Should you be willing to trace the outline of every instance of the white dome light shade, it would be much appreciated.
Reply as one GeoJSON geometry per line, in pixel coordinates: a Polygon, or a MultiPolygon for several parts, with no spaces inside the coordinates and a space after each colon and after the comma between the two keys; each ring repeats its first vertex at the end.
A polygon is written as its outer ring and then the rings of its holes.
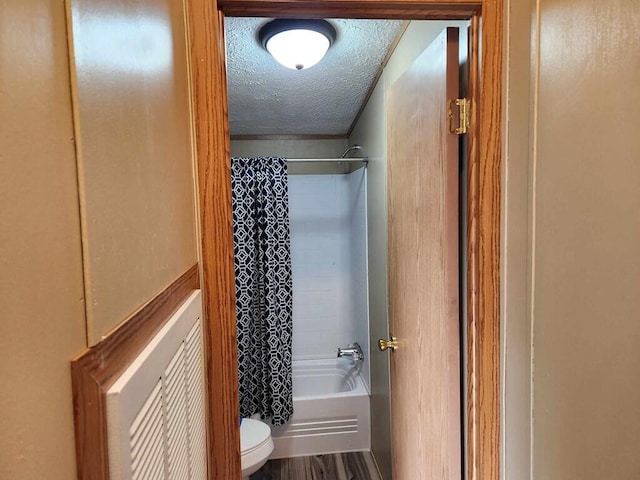
{"type": "Polygon", "coordinates": [[[276,34],[267,41],[266,48],[273,57],[282,65],[290,69],[299,70],[309,68],[317,64],[324,56],[328,50],[330,43],[329,39],[321,33],[310,30],[295,29],[297,30],[289,30],[276,34]]]}
{"type": "Polygon", "coordinates": [[[268,23],[261,28],[259,34],[259,41],[280,64],[290,69],[299,70],[310,68],[318,63],[324,56],[335,39],[336,35],[335,29],[329,22],[322,20],[277,19],[268,23]]]}

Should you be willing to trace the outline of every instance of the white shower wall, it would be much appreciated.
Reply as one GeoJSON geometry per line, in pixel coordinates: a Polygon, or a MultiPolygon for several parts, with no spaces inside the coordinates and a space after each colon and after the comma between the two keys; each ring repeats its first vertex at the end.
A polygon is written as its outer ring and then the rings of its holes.
{"type": "Polygon", "coordinates": [[[367,242],[366,238],[366,169],[362,168],[348,175],[289,175],[289,204],[293,285],[293,360],[334,357],[338,347],[357,341],[366,353],[362,374],[369,388],[368,346],[367,242]]]}

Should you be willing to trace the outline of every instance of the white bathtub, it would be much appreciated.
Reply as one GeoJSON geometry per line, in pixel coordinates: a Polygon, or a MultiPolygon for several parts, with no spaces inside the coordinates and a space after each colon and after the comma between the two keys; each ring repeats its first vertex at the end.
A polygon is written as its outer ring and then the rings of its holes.
{"type": "Polygon", "coordinates": [[[275,448],[270,458],[284,458],[340,452],[370,450],[370,416],[369,395],[361,376],[349,359],[325,359],[321,360],[293,361],[293,392],[294,412],[292,418],[285,426],[271,427],[275,448]]]}

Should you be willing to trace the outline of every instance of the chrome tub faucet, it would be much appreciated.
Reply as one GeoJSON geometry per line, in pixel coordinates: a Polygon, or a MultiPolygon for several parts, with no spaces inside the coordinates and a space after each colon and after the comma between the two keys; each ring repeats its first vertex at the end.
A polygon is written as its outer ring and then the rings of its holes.
{"type": "Polygon", "coordinates": [[[339,347],[337,351],[337,358],[346,357],[351,357],[354,363],[358,361],[364,361],[364,355],[360,345],[356,342],[348,345],[348,347],[344,348],[339,347]]]}

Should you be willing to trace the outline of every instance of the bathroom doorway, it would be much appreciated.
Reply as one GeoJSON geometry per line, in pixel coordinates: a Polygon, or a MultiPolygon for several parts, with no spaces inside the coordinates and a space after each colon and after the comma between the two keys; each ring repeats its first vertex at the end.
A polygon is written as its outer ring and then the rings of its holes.
{"type": "MultiPolygon", "coordinates": [[[[460,438],[462,359],[459,352],[465,349],[458,334],[456,342],[420,346],[417,351],[434,352],[442,346],[452,350],[446,357],[459,358],[454,365],[445,359],[427,362],[408,352],[418,343],[405,341],[397,354],[378,350],[378,340],[388,338],[390,333],[406,339],[399,320],[390,328],[387,304],[397,305],[402,290],[414,291],[419,302],[421,278],[400,288],[397,276],[389,283],[389,266],[392,256],[388,256],[389,219],[402,216],[402,212],[387,213],[387,191],[406,190],[406,185],[387,188],[404,173],[417,180],[418,192],[433,190],[438,170],[424,179],[412,164],[395,164],[389,177],[392,153],[408,147],[408,152],[393,158],[421,158],[424,162],[440,134],[430,135],[406,135],[425,121],[419,114],[435,110],[447,114],[444,103],[433,104],[440,84],[426,88],[431,77],[418,74],[415,82],[403,83],[403,76],[448,26],[461,37],[451,49],[450,76],[455,83],[445,97],[465,97],[463,86],[467,70],[467,21],[329,19],[338,37],[318,66],[302,72],[281,67],[255,39],[270,19],[249,17],[226,17],[224,22],[232,157],[260,157],[270,164],[276,156],[288,158],[289,203],[293,281],[293,346],[294,416],[286,425],[271,429],[276,447],[271,458],[365,450],[372,450],[383,478],[391,478],[391,405],[400,405],[400,397],[416,395],[406,385],[430,385],[422,399],[441,391],[436,387],[441,383],[452,389],[452,400],[446,408],[452,418],[446,429],[431,427],[424,431],[450,431],[450,438],[460,438]],[[354,365],[355,384],[362,383],[371,395],[354,397],[356,389],[345,394],[330,389],[316,391],[324,400],[314,400],[311,412],[301,386],[308,383],[309,362],[335,363],[336,349],[355,342],[362,346],[365,357],[354,365]],[[410,98],[409,105],[417,104],[415,99],[425,99],[406,125],[400,126],[389,116],[397,100],[410,98]],[[397,375],[405,370],[394,366],[408,356],[413,358],[406,372],[410,381],[402,388],[392,388],[399,378],[390,379],[390,369],[397,375]],[[395,100],[387,100],[396,83],[395,100]],[[411,94],[411,84],[423,87],[411,94]],[[340,161],[343,156],[352,156],[352,162],[340,161]],[[392,138],[399,144],[390,146],[392,138]]],[[[456,145],[463,136],[445,134],[454,144],[451,175],[457,177],[460,164],[460,192],[465,189],[466,152],[456,145]]],[[[448,318],[455,332],[465,332],[460,320],[462,305],[448,318]]],[[[457,197],[454,190],[449,193],[452,225],[457,224],[457,197]]],[[[246,376],[240,368],[240,402],[246,401],[246,376]]],[[[450,464],[461,471],[460,440],[450,464]]],[[[414,68],[423,73],[434,60],[423,60],[414,68]]],[[[410,316],[420,324],[437,315],[410,316]]],[[[418,265],[425,255],[408,259],[408,266],[418,265]]],[[[241,341],[237,352],[242,362],[247,353],[241,341]]],[[[457,228],[449,240],[458,252],[457,228]]],[[[437,246],[425,249],[437,258],[442,254],[437,246]]],[[[453,290],[451,300],[457,304],[458,289],[453,290]]],[[[450,265],[457,280],[457,260],[450,265]]],[[[425,220],[426,227],[439,221],[434,218],[425,220]]],[[[437,49],[440,53],[444,44],[440,38],[437,49]]],[[[437,337],[433,335],[422,338],[427,342],[437,337]]],[[[403,316],[397,310],[391,318],[403,316]]],[[[428,227],[425,234],[436,230],[428,227]]]]}
{"type": "MultiPolygon", "coordinates": [[[[468,324],[470,328],[468,363],[469,380],[468,409],[469,414],[467,460],[470,478],[483,472],[483,478],[497,478],[498,466],[498,386],[495,380],[498,376],[499,326],[497,313],[498,259],[497,242],[498,236],[500,145],[500,82],[490,81],[501,76],[500,53],[499,9],[491,2],[445,8],[439,3],[435,9],[428,2],[416,3],[414,8],[392,2],[384,5],[350,1],[351,8],[333,4],[323,8],[320,4],[297,5],[295,10],[283,10],[282,5],[268,2],[238,2],[230,0],[219,4],[222,12],[232,15],[339,17],[343,16],[402,18],[471,18],[472,51],[471,56],[470,97],[473,105],[469,146],[469,219],[467,259],[469,265],[468,286],[464,294],[469,300],[468,324]],[[479,14],[483,14],[483,71],[478,72],[478,42],[480,33],[479,14]],[[485,81],[483,95],[479,95],[479,73],[485,81]]],[[[191,9],[191,27],[196,125],[200,172],[200,184],[205,301],[209,323],[208,334],[210,415],[217,428],[210,427],[210,444],[218,447],[211,450],[210,469],[222,478],[233,478],[239,465],[234,446],[238,433],[231,420],[238,393],[230,387],[234,378],[233,328],[229,324],[233,312],[232,269],[220,265],[220,259],[229,258],[229,245],[218,240],[228,238],[228,212],[220,211],[219,202],[228,192],[228,171],[223,164],[229,153],[224,103],[211,100],[225,98],[224,74],[220,34],[223,16],[211,5],[193,1],[191,9]],[[212,188],[223,193],[215,198],[206,195],[212,188]],[[225,442],[215,440],[223,432],[225,442]],[[221,411],[220,404],[229,406],[221,411]]]]}

